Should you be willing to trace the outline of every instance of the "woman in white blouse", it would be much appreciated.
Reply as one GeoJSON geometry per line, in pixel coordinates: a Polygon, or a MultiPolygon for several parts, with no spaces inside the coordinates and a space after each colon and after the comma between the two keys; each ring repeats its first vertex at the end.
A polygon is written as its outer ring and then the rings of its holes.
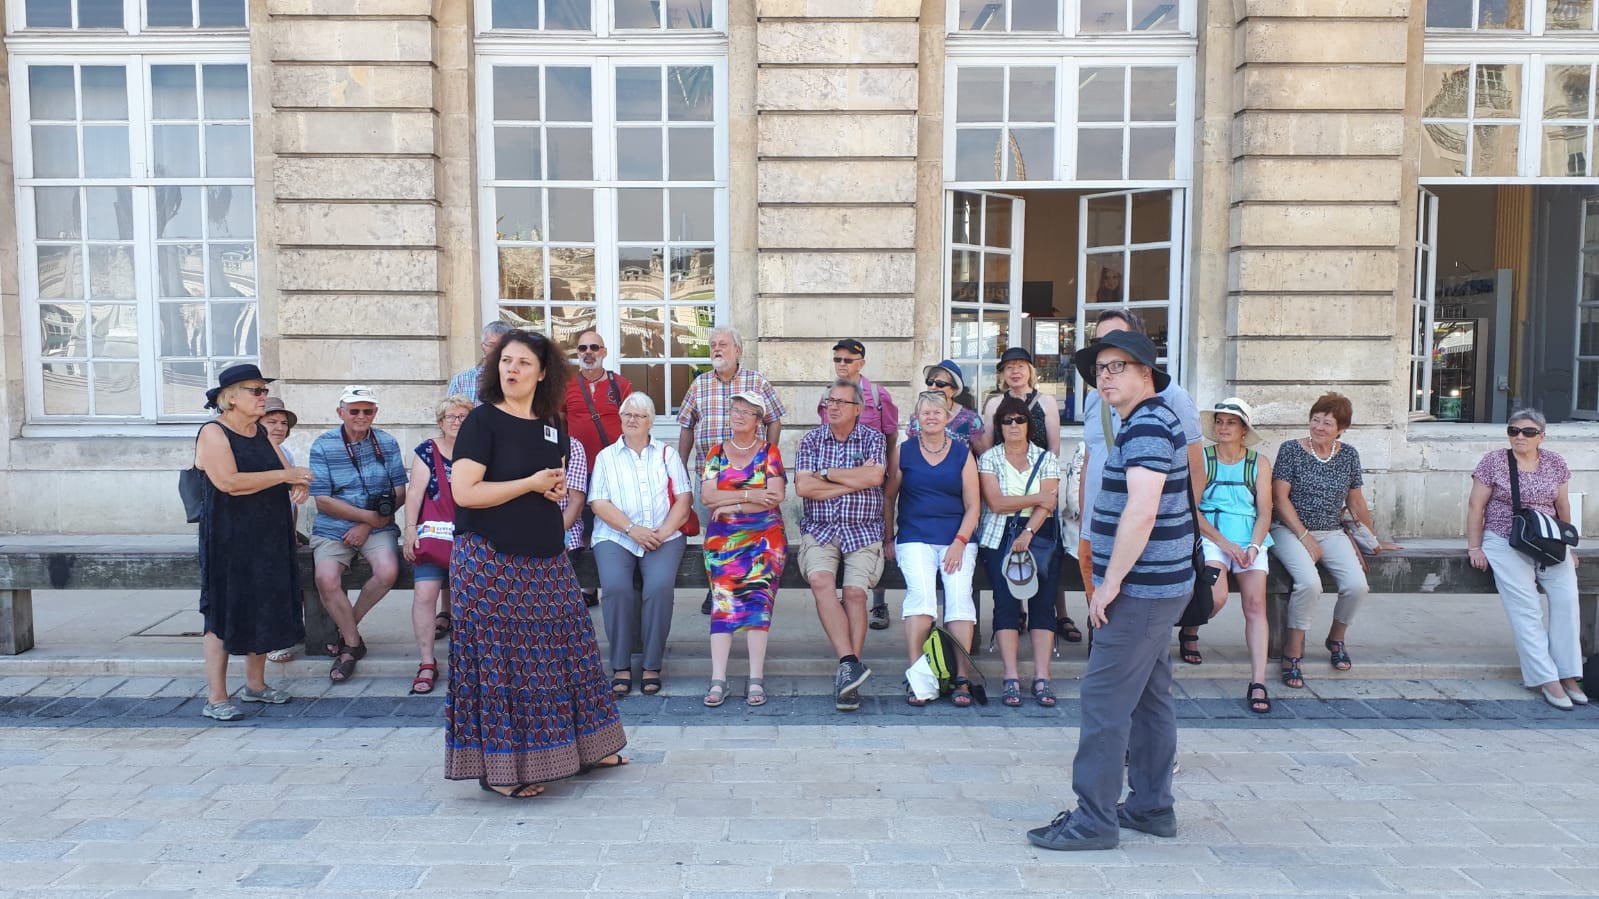
{"type": "Polygon", "coordinates": [[[651,438],[651,425],[657,412],[653,401],[646,393],[632,392],[619,407],[623,437],[598,453],[592,469],[588,501],[596,518],[591,546],[601,581],[601,608],[613,672],[612,693],[620,698],[632,691],[631,649],[642,635],[643,655],[640,689],[645,694],[660,693],[663,658],[670,627],[676,575],[686,542],[679,530],[692,512],[692,484],[676,448],[651,438]],[[643,570],[643,596],[634,587],[635,568],[643,570]]]}

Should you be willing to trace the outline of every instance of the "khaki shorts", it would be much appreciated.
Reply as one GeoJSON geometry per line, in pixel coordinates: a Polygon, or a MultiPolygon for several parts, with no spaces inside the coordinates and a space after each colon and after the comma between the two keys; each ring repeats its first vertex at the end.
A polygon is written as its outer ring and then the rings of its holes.
{"type": "Polygon", "coordinates": [[[348,568],[356,553],[369,561],[374,553],[384,553],[399,554],[398,536],[394,531],[383,530],[372,532],[360,547],[350,546],[341,540],[314,535],[310,538],[314,561],[317,565],[330,560],[339,562],[343,567],[348,568]]]}
{"type": "MultiPolygon", "coordinates": [[[[884,567],[884,560],[881,542],[875,542],[842,556],[843,568],[841,584],[845,588],[871,589],[881,577],[884,567]]],[[[804,533],[801,540],[799,554],[800,567],[807,580],[815,573],[822,572],[838,574],[841,553],[837,544],[819,544],[813,536],[804,533]]]]}

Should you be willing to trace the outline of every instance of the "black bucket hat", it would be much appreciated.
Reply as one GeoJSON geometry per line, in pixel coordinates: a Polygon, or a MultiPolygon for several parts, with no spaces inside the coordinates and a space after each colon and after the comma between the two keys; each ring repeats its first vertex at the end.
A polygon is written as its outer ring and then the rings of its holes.
{"type": "Polygon", "coordinates": [[[1171,376],[1157,367],[1157,353],[1153,342],[1145,335],[1130,331],[1111,331],[1095,342],[1077,352],[1073,358],[1074,366],[1086,382],[1091,385],[1097,382],[1095,366],[1099,353],[1108,348],[1120,349],[1132,356],[1134,361],[1151,369],[1154,386],[1157,392],[1165,390],[1171,384],[1171,376]]]}
{"type": "Polygon", "coordinates": [[[260,380],[270,384],[277,379],[264,377],[257,365],[249,363],[240,363],[225,368],[218,375],[218,384],[206,392],[207,401],[204,408],[209,409],[217,409],[217,398],[222,390],[234,384],[252,380],[260,380]]]}

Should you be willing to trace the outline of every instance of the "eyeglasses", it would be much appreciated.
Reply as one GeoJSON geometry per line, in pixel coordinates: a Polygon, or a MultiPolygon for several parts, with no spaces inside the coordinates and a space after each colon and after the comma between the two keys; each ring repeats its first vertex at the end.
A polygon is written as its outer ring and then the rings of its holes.
{"type": "Polygon", "coordinates": [[[256,397],[261,397],[269,394],[271,388],[264,386],[258,387],[245,387],[241,388],[242,391],[256,397]]]}
{"type": "Polygon", "coordinates": [[[466,414],[449,414],[441,417],[442,422],[462,423],[466,420],[467,416],[466,414]]]}
{"type": "Polygon", "coordinates": [[[849,405],[860,405],[856,401],[833,397],[829,397],[823,400],[824,404],[830,407],[849,405]]]}
{"type": "Polygon", "coordinates": [[[1005,417],[1001,419],[1001,424],[1006,426],[1027,424],[1028,418],[1024,416],[1018,416],[1014,415],[1005,417]]]}
{"type": "Polygon", "coordinates": [[[580,352],[597,352],[605,349],[603,345],[597,344],[577,344],[576,349],[580,352]]]}
{"type": "Polygon", "coordinates": [[[949,389],[955,386],[952,382],[930,378],[923,381],[926,386],[942,389],[949,389]]]}
{"type": "Polygon", "coordinates": [[[352,417],[370,417],[376,414],[377,409],[355,409],[351,408],[344,410],[346,414],[352,417]]]}
{"type": "Polygon", "coordinates": [[[1095,363],[1096,377],[1105,374],[1117,375],[1121,374],[1129,363],[1125,360],[1117,360],[1112,362],[1100,363],[1095,363]]]}
{"type": "Polygon", "coordinates": [[[761,417],[763,413],[757,410],[743,407],[736,406],[729,409],[727,413],[729,417],[737,416],[746,417],[761,417]]]}
{"type": "Polygon", "coordinates": [[[1528,427],[1518,428],[1514,426],[1510,426],[1506,428],[1507,436],[1511,437],[1520,436],[1528,438],[1532,438],[1538,436],[1543,433],[1540,429],[1533,427],[1528,427]]]}
{"type": "Polygon", "coordinates": [[[865,358],[863,357],[854,357],[856,358],[838,356],[834,356],[832,360],[835,365],[846,364],[850,364],[861,361],[865,358]]]}
{"type": "Polygon", "coordinates": [[[643,413],[622,413],[619,417],[624,420],[633,421],[648,420],[650,416],[643,413]]]}

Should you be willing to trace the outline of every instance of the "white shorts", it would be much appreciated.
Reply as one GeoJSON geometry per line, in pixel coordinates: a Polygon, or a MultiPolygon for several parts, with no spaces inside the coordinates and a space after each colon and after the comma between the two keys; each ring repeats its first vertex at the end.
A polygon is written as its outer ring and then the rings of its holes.
{"type": "Polygon", "coordinates": [[[1253,564],[1245,568],[1239,566],[1225,555],[1216,544],[1209,539],[1201,536],[1201,545],[1206,563],[1224,563],[1223,569],[1235,573],[1248,570],[1264,572],[1268,571],[1268,561],[1269,551],[1263,548],[1257,554],[1253,564]]]}
{"type": "Polygon", "coordinates": [[[976,544],[965,545],[960,567],[953,573],[943,572],[942,563],[947,547],[921,543],[895,543],[896,558],[906,583],[906,592],[901,614],[902,619],[914,615],[930,616],[937,620],[937,582],[942,577],[945,594],[945,622],[956,621],[976,622],[977,617],[972,588],[972,584],[978,553],[976,544]]]}

